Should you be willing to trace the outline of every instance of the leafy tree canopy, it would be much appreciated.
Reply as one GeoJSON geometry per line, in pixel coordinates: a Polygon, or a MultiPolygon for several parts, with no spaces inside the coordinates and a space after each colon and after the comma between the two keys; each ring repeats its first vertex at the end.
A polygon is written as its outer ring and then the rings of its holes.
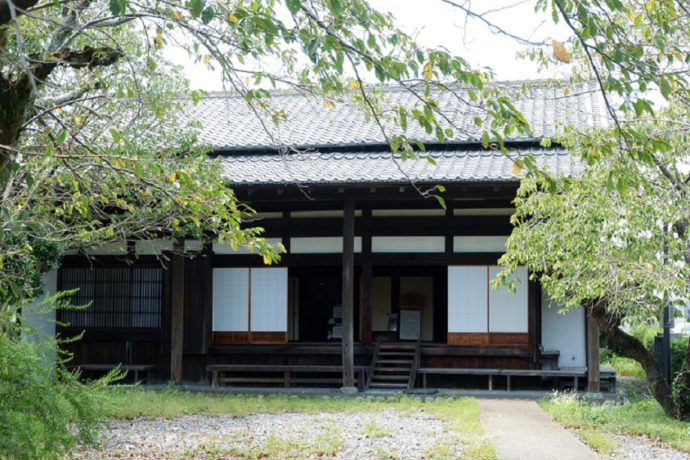
{"type": "MultiPolygon", "coordinates": [[[[616,351],[643,364],[653,394],[669,415],[690,418],[690,350],[672,395],[671,382],[665,382],[656,358],[636,339],[619,328],[625,322],[656,319],[665,305],[689,300],[690,224],[690,175],[687,149],[689,112],[690,10],[684,1],[540,0],[535,3],[536,10],[550,12],[554,22],[564,23],[573,35],[564,42],[554,41],[549,49],[536,47],[527,54],[541,66],[570,65],[573,80],[596,80],[611,122],[608,128],[577,132],[570,128],[554,140],[566,146],[583,167],[582,175],[574,178],[554,177],[529,170],[516,201],[515,229],[508,242],[508,251],[501,261],[509,271],[519,264],[527,264],[552,297],[566,307],[581,305],[594,317],[616,351]]],[[[467,3],[451,2],[470,16],[487,19],[470,9],[467,3]]],[[[568,97],[569,88],[565,84],[562,97],[568,97]]],[[[498,281],[508,280],[506,271],[498,281]]]]}
{"type": "Polygon", "coordinates": [[[207,151],[196,143],[197,125],[180,116],[187,104],[198,102],[201,93],[188,90],[179,70],[163,60],[163,48],[176,47],[204,65],[220,68],[228,91],[242,96],[263,123],[279,123],[287,114],[271,109],[269,87],[293,88],[324,99],[326,105],[345,98],[355,101],[377,122],[393,150],[407,156],[417,148],[415,140],[405,135],[408,123],[417,123],[442,141],[453,137],[457,129],[445,120],[434,100],[438,90],[452,90],[448,82],[459,82],[471,88],[469,104],[479,106],[491,122],[492,136],[500,143],[503,129],[528,130],[523,118],[497,89],[485,85],[491,74],[471,69],[465,60],[441,50],[422,48],[409,36],[395,27],[390,16],[376,12],[363,0],[285,0],[186,1],[74,0],[41,3],[37,0],[10,0],[0,4],[0,179],[3,215],[0,219],[0,298],[12,300],[32,295],[37,273],[49,269],[65,250],[130,239],[173,238],[220,239],[234,245],[249,245],[271,263],[281,248],[270,247],[260,236],[260,228],[247,228],[244,224],[253,211],[238,201],[221,176],[218,163],[206,160],[207,151]],[[414,95],[424,110],[387,107],[381,91],[364,83],[370,76],[381,83],[400,85],[414,95]],[[395,134],[384,126],[398,126],[395,134]]]}

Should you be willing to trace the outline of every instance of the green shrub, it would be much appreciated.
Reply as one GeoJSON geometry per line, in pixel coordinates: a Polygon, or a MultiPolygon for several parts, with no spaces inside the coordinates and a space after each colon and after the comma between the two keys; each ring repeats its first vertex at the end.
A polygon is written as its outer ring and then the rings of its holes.
{"type": "Polygon", "coordinates": [[[687,355],[688,351],[688,342],[690,339],[690,337],[673,337],[671,344],[671,366],[674,379],[680,372],[687,355]]]}
{"type": "MultiPolygon", "coordinates": [[[[640,365],[633,360],[618,355],[608,348],[603,347],[600,352],[600,361],[603,366],[613,367],[616,371],[618,375],[644,377],[645,375],[640,365]]],[[[673,379],[679,374],[688,351],[688,337],[673,337],[671,343],[671,364],[673,379]]],[[[637,325],[627,332],[642,342],[647,349],[654,353],[654,340],[657,334],[661,332],[660,328],[648,325],[637,325]]]]}
{"type": "Polygon", "coordinates": [[[0,310],[0,321],[3,326],[0,330],[0,459],[40,459],[61,458],[79,441],[90,441],[94,438],[100,415],[99,388],[113,379],[115,374],[90,384],[82,384],[65,366],[65,356],[59,352],[56,340],[48,337],[38,338],[36,331],[26,331],[15,319],[18,315],[10,313],[10,309],[6,308],[0,310]]]}
{"type": "Polygon", "coordinates": [[[618,376],[627,376],[643,378],[646,376],[641,365],[636,361],[629,358],[619,356],[607,349],[605,354],[602,349],[601,360],[601,366],[614,368],[618,376]]]}

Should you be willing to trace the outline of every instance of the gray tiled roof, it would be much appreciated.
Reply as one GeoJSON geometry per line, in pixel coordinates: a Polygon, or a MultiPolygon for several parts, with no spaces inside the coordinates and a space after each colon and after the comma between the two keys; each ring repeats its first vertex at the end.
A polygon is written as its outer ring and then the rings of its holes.
{"type": "MultiPolygon", "coordinates": [[[[513,162],[500,152],[477,148],[468,150],[435,151],[428,154],[436,161],[434,166],[424,159],[397,161],[387,152],[333,153],[247,154],[226,156],[222,158],[224,173],[232,185],[347,184],[371,184],[416,182],[439,183],[478,182],[499,182],[518,181],[513,174],[513,162]]],[[[562,148],[538,149],[515,151],[510,156],[532,154],[540,166],[551,171],[573,176],[580,172],[581,164],[562,148]]]]}
{"type": "MultiPolygon", "coordinates": [[[[244,99],[236,96],[212,95],[202,99],[198,105],[189,108],[189,117],[203,121],[199,139],[219,151],[269,149],[285,146],[310,147],[331,147],[379,145],[385,142],[379,127],[351,102],[339,102],[333,107],[325,107],[321,100],[292,92],[274,94],[270,101],[272,110],[285,112],[288,118],[276,127],[270,122],[270,115],[257,116],[247,105],[244,99]]],[[[511,141],[539,140],[543,137],[551,137],[566,124],[582,128],[605,124],[607,119],[600,96],[593,84],[570,85],[565,83],[545,85],[537,81],[528,90],[516,96],[514,103],[531,124],[533,133],[530,137],[518,135],[505,139],[511,141]],[[569,86],[569,95],[564,95],[564,86],[569,86]]],[[[474,118],[481,113],[461,102],[453,95],[447,94],[438,98],[439,106],[458,128],[454,142],[471,143],[480,138],[486,127],[475,127],[474,118]]],[[[404,106],[409,107],[420,104],[415,96],[399,88],[385,88],[385,96],[390,107],[404,106]]],[[[435,137],[429,135],[410,121],[408,134],[433,143],[435,137]]],[[[522,82],[498,83],[506,85],[510,91],[517,92],[522,82]]]]}

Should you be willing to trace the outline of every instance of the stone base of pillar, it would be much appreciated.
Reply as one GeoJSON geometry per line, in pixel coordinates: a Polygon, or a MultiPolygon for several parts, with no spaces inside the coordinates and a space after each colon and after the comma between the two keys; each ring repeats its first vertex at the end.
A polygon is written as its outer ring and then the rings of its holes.
{"type": "Polygon", "coordinates": [[[342,387],[341,386],[340,390],[343,394],[350,395],[357,394],[359,391],[357,387],[344,387],[346,386],[342,387]]]}

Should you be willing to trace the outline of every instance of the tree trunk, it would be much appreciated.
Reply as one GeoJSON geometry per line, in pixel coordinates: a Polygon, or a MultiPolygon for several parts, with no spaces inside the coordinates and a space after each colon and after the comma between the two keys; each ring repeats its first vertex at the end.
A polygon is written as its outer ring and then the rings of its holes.
{"type": "MultiPolygon", "coordinates": [[[[15,146],[20,134],[21,127],[25,120],[27,111],[33,102],[33,97],[29,81],[25,78],[21,78],[17,81],[13,81],[6,78],[0,73],[0,146],[15,146]]],[[[10,162],[12,155],[10,151],[0,147],[0,190],[4,184],[8,174],[7,168],[10,162]]]]}
{"type": "Polygon", "coordinates": [[[651,393],[663,409],[666,414],[672,417],[679,417],[673,397],[671,386],[664,377],[659,363],[654,355],[636,338],[626,333],[620,329],[620,318],[606,311],[605,302],[601,301],[596,303],[591,307],[592,315],[600,326],[601,333],[606,336],[609,344],[614,352],[620,355],[637,361],[644,369],[651,393]]]}

